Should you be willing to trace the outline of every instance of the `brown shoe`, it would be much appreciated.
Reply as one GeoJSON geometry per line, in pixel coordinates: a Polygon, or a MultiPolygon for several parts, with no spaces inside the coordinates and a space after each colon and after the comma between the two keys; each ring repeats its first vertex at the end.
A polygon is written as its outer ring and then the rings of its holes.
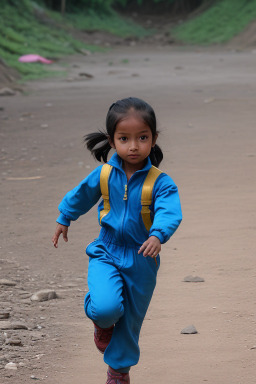
{"type": "Polygon", "coordinates": [[[129,373],[120,373],[109,367],[107,373],[107,380],[106,384],[130,384],[130,380],[129,373]]]}
{"type": "Polygon", "coordinates": [[[101,328],[94,323],[94,341],[97,348],[101,353],[104,353],[107,347],[110,342],[113,332],[114,329],[114,325],[108,328],[101,328]]]}

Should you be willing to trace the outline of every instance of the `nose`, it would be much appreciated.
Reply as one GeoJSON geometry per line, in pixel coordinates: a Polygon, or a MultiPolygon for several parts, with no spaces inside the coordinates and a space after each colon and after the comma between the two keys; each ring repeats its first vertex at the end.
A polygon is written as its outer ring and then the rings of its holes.
{"type": "Polygon", "coordinates": [[[130,150],[133,151],[137,150],[138,148],[138,144],[136,140],[132,140],[130,143],[130,150]]]}

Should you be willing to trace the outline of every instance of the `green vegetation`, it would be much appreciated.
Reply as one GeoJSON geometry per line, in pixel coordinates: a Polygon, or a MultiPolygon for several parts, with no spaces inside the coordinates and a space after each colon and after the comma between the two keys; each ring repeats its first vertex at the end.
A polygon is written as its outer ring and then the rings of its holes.
{"type": "Polygon", "coordinates": [[[134,37],[143,37],[153,32],[148,30],[147,30],[131,21],[130,20],[121,18],[116,12],[112,11],[107,14],[100,14],[93,10],[88,10],[83,14],[77,14],[75,13],[71,14],[67,14],[67,18],[77,29],[89,31],[105,31],[112,34],[125,38],[134,37]]]}
{"type": "Polygon", "coordinates": [[[4,60],[6,64],[18,70],[23,79],[29,79],[62,74],[58,71],[53,72],[52,67],[38,63],[20,63],[17,58],[26,54],[37,54],[56,61],[61,57],[86,50],[92,51],[99,50],[104,48],[87,45],[76,36],[82,35],[77,31],[104,31],[125,38],[140,38],[153,33],[153,30],[149,31],[129,20],[123,18],[113,10],[113,6],[126,7],[137,5],[139,9],[143,10],[144,5],[154,13],[156,4],[170,6],[173,12],[182,12],[187,15],[200,6],[209,6],[204,12],[175,28],[170,33],[179,40],[191,44],[205,44],[224,43],[242,31],[256,16],[256,0],[112,0],[66,0],[65,11],[61,5],[65,3],[61,0],[1,0],[0,15],[0,59],[4,60]],[[60,12],[62,8],[63,17],[60,12]]]}
{"type": "Polygon", "coordinates": [[[176,27],[172,32],[175,37],[181,41],[192,44],[207,44],[222,43],[226,42],[242,31],[252,20],[256,18],[256,0],[218,0],[213,6],[203,13],[191,20],[176,27]]]}
{"type": "Polygon", "coordinates": [[[94,51],[104,49],[99,47],[87,45],[73,36],[77,28],[83,30],[101,30],[117,34],[123,37],[142,36],[147,32],[141,27],[137,26],[133,23],[124,21],[115,12],[110,12],[106,18],[97,14],[93,11],[88,11],[84,17],[82,14],[67,14],[64,19],[59,13],[47,10],[28,0],[13,0],[2,4],[0,11],[0,58],[4,60],[6,64],[18,70],[24,80],[56,75],[64,75],[59,71],[53,71],[50,66],[43,65],[39,63],[21,63],[17,60],[21,55],[30,54],[37,54],[45,57],[49,59],[56,60],[63,56],[73,54],[85,50],[94,51]]]}

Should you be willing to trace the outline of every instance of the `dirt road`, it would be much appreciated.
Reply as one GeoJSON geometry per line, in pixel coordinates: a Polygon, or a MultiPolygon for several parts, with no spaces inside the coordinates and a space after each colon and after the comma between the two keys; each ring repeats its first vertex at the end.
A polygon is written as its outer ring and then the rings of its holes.
{"type": "Polygon", "coordinates": [[[1,150],[0,194],[1,198],[0,319],[0,382],[4,384],[25,384],[37,379],[49,384],[105,384],[106,368],[93,343],[93,326],[83,313],[83,299],[86,291],[87,257],[84,252],[85,246],[98,235],[96,208],[70,227],[68,245],[62,242],[56,251],[50,241],[55,228],[58,204],[64,194],[86,176],[97,164],[83,146],[82,139],[84,134],[103,127],[107,109],[114,100],[132,95],[143,98],[155,107],[160,132],[159,143],[165,153],[161,168],[172,176],[179,187],[184,217],[182,225],[172,239],[163,247],[157,287],[141,333],[141,358],[139,364],[131,370],[131,383],[220,384],[253,384],[255,380],[256,336],[255,303],[255,241],[256,137],[255,120],[256,90],[255,53],[196,50],[182,48],[132,47],[115,49],[111,52],[68,58],[67,78],[30,83],[26,94],[0,98],[1,150]],[[53,289],[59,298],[42,302],[31,301],[31,295],[42,289],[53,289]],[[194,324],[199,334],[185,335],[180,333],[184,327],[194,324]],[[202,277],[206,281],[199,283],[189,283],[182,280],[189,275],[202,277]],[[15,370],[4,368],[9,361],[17,365],[15,370]],[[18,322],[24,329],[14,329],[13,324],[18,322]]]}

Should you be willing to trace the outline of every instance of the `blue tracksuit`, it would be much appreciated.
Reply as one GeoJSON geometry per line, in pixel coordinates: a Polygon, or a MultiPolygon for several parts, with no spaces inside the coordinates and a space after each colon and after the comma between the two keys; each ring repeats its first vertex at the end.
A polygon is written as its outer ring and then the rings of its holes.
{"type": "MultiPolygon", "coordinates": [[[[86,252],[90,257],[88,272],[88,283],[89,291],[85,298],[85,311],[88,317],[104,329],[115,323],[114,332],[111,341],[104,354],[104,359],[106,363],[116,370],[124,369],[136,364],[139,359],[139,348],[138,344],[140,329],[153,293],[156,282],[157,268],[154,259],[138,254],[139,247],[151,236],[157,236],[161,243],[165,243],[177,229],[181,221],[182,217],[179,197],[177,188],[172,179],[166,173],[161,173],[154,185],[151,209],[153,225],[148,233],[145,227],[141,215],[141,192],[144,181],[151,166],[149,157],[144,168],[134,173],[127,184],[127,176],[122,168],[122,159],[115,153],[108,163],[113,166],[109,179],[109,196],[111,209],[107,215],[103,217],[101,223],[102,227],[98,238],[87,246],[86,252]],[[127,199],[123,199],[127,194],[127,199]]],[[[66,195],[59,206],[60,215],[56,222],[69,226],[71,220],[75,220],[81,215],[86,213],[101,198],[100,179],[101,165],[92,172],[74,189],[66,195]]],[[[103,208],[103,200],[98,206],[98,216],[103,208]]],[[[158,254],[157,261],[159,268],[160,260],[158,254]]]]}

